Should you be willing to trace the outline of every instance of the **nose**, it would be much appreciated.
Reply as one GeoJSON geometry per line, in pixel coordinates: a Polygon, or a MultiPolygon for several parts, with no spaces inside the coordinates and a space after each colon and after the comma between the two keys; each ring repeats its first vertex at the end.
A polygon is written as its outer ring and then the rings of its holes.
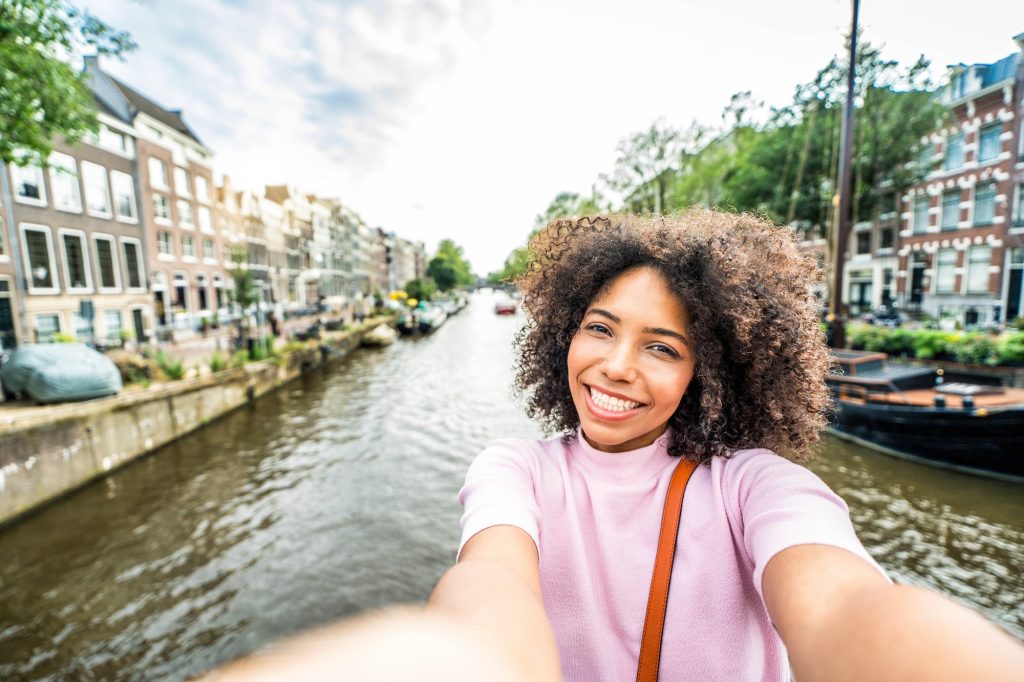
{"type": "Polygon", "coordinates": [[[612,381],[633,382],[636,375],[635,358],[632,349],[626,343],[616,343],[609,350],[608,354],[605,358],[602,367],[603,373],[612,381]]]}

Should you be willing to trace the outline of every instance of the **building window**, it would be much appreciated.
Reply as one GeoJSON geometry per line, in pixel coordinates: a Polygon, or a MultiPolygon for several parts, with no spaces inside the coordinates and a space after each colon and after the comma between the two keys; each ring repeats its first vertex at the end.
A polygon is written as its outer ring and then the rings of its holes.
{"type": "Polygon", "coordinates": [[[169,189],[166,163],[159,159],[151,156],[148,160],[148,164],[150,179],[150,185],[156,188],[163,189],[169,189]]]}
{"type": "Polygon", "coordinates": [[[168,197],[162,194],[154,193],[153,197],[154,207],[154,217],[159,221],[165,221],[169,223],[171,221],[170,202],[168,197]]]}
{"type": "Polygon", "coordinates": [[[81,196],[76,160],[72,157],[66,154],[55,152],[49,156],[51,188],[53,199],[53,204],[56,209],[71,212],[81,212],[82,207],[81,196]]]}
{"type": "Polygon", "coordinates": [[[912,229],[914,234],[922,234],[927,232],[928,224],[928,212],[930,205],[930,199],[928,195],[919,195],[914,199],[913,210],[913,224],[912,229]]]}
{"type": "Polygon", "coordinates": [[[224,302],[223,279],[221,275],[215,274],[213,277],[213,281],[216,309],[222,309],[224,302]]]}
{"type": "MultiPolygon", "coordinates": [[[[1024,182],[1016,186],[1014,194],[1014,210],[1012,218],[1012,226],[1016,228],[1020,228],[1024,227],[1024,182]]],[[[2,253],[2,248],[0,248],[0,253],[2,253]]]]}
{"type": "Polygon", "coordinates": [[[128,278],[128,288],[133,289],[144,289],[144,279],[140,251],[140,245],[138,241],[125,239],[121,241],[124,254],[124,260],[128,278]]]}
{"type": "Polygon", "coordinates": [[[944,170],[950,170],[962,167],[964,163],[964,135],[962,132],[950,136],[947,140],[944,161],[944,170]]]}
{"type": "Polygon", "coordinates": [[[918,153],[917,162],[918,168],[921,173],[925,174],[929,173],[932,169],[935,152],[934,145],[929,142],[924,144],[918,153]]]}
{"type": "Polygon", "coordinates": [[[119,276],[113,237],[94,235],[93,237],[99,274],[100,290],[116,290],[120,288],[119,276]]]}
{"type": "Polygon", "coordinates": [[[116,214],[119,220],[130,222],[137,222],[136,204],[133,179],[129,174],[118,171],[112,171],[111,176],[116,214]]]}
{"type": "Polygon", "coordinates": [[[189,174],[187,170],[176,166],[174,170],[175,190],[178,195],[188,197],[192,195],[189,179],[189,174]]]}
{"type": "Polygon", "coordinates": [[[24,253],[29,275],[29,292],[39,294],[58,293],[54,270],[54,257],[50,229],[43,226],[33,226],[21,225],[24,253]]]}
{"type": "Polygon", "coordinates": [[[869,254],[871,250],[871,235],[870,231],[865,230],[860,232],[856,233],[856,249],[855,253],[858,255],[869,254]]]}
{"type": "Polygon", "coordinates": [[[72,313],[73,332],[76,339],[80,341],[88,341],[93,339],[94,335],[94,327],[92,319],[83,316],[77,312],[72,313]]]}
{"type": "Polygon", "coordinates": [[[33,165],[20,166],[12,164],[10,168],[10,174],[16,201],[23,203],[40,206],[46,206],[46,193],[43,172],[39,166],[33,165]]]}
{"type": "Polygon", "coordinates": [[[102,124],[99,131],[99,144],[104,147],[127,155],[131,155],[131,146],[127,136],[102,124]]]}
{"type": "Polygon", "coordinates": [[[987,293],[989,289],[989,267],[991,263],[991,247],[987,245],[977,245],[971,247],[968,252],[967,281],[967,293],[987,293]]]}
{"type": "Polygon", "coordinates": [[[117,310],[108,310],[104,312],[106,332],[106,338],[111,341],[119,341],[123,325],[122,313],[117,310]]]}
{"type": "Polygon", "coordinates": [[[959,206],[960,202],[960,194],[959,190],[945,192],[942,196],[941,229],[944,231],[953,230],[957,228],[959,222],[960,210],[959,206]]]}
{"type": "Polygon", "coordinates": [[[177,200],[177,206],[179,225],[187,229],[194,229],[194,221],[193,217],[192,206],[190,202],[183,200],[177,200]]]}
{"type": "Polygon", "coordinates": [[[159,231],[157,237],[158,254],[173,255],[172,241],[171,234],[167,231],[159,231]]]}
{"type": "Polygon", "coordinates": [[[197,281],[198,306],[201,311],[207,311],[209,308],[208,281],[205,273],[197,273],[196,277],[197,281]]]}
{"type": "Polygon", "coordinates": [[[895,233],[892,228],[882,228],[879,232],[879,249],[880,251],[893,249],[895,233]]]}
{"type": "Polygon", "coordinates": [[[182,245],[182,255],[185,257],[195,257],[195,247],[194,238],[190,235],[184,235],[181,237],[182,245]]]}
{"type": "Polygon", "coordinates": [[[111,217],[111,204],[108,184],[107,171],[105,167],[84,160],[81,165],[85,191],[86,207],[89,214],[94,216],[107,218],[111,217]]]}
{"type": "Polygon", "coordinates": [[[91,279],[89,271],[85,237],[84,232],[65,230],[59,230],[65,269],[65,282],[69,292],[86,292],[91,291],[91,279]]]}
{"type": "Polygon", "coordinates": [[[203,252],[204,258],[209,259],[214,259],[215,257],[214,244],[213,240],[208,238],[203,238],[203,252]]]}
{"type": "Polygon", "coordinates": [[[60,332],[60,318],[58,314],[39,314],[35,316],[35,323],[36,341],[39,343],[49,343],[54,341],[56,337],[60,332]]]}
{"type": "Polygon", "coordinates": [[[210,209],[201,205],[198,209],[197,213],[199,221],[199,227],[203,232],[212,233],[213,231],[210,209]]]}
{"type": "Polygon", "coordinates": [[[957,254],[955,249],[949,248],[941,249],[937,252],[936,261],[935,289],[936,293],[954,293],[955,271],[957,259],[957,254]]]}
{"type": "Polygon", "coordinates": [[[976,226],[992,224],[995,210],[995,201],[996,187],[994,182],[986,182],[977,184],[975,191],[974,224],[976,226]]]}
{"type": "Polygon", "coordinates": [[[209,185],[207,180],[204,176],[196,175],[194,180],[195,182],[196,197],[200,202],[209,203],[209,185]]]}
{"type": "Polygon", "coordinates": [[[981,128],[979,136],[979,142],[978,157],[979,163],[983,163],[997,159],[1001,150],[1001,144],[1000,137],[1002,130],[1002,122],[997,122],[981,128]]]}
{"type": "Polygon", "coordinates": [[[174,281],[172,291],[172,309],[187,311],[188,307],[187,297],[188,281],[187,276],[184,272],[176,271],[174,274],[174,281]]]}

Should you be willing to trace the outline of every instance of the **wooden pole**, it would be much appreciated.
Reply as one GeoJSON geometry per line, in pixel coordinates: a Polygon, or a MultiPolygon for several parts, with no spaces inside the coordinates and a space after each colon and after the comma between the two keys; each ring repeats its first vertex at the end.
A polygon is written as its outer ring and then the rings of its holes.
{"type": "Polygon", "coordinates": [[[842,320],[842,291],[844,267],[849,231],[849,219],[852,197],[851,169],[852,143],[854,124],[854,94],[859,6],[859,0],[852,0],[852,16],[849,52],[849,63],[847,79],[847,92],[842,129],[840,163],[838,175],[838,205],[835,214],[832,251],[833,279],[830,294],[830,312],[838,319],[842,320]]]}

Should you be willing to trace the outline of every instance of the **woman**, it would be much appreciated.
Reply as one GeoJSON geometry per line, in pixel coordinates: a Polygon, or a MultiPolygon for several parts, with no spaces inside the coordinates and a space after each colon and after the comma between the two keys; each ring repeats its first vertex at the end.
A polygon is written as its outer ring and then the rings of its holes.
{"type": "Polygon", "coordinates": [[[683,501],[660,663],[661,680],[788,680],[787,660],[800,680],[995,680],[1024,678],[1024,648],[972,612],[926,590],[892,584],[858,543],[842,500],[795,460],[806,456],[823,427],[831,403],[824,382],[830,362],[808,290],[816,275],[814,262],[797,252],[790,231],[751,217],[695,210],[681,217],[656,219],[622,216],[554,222],[530,244],[535,257],[520,283],[529,322],[518,338],[517,384],[530,414],[557,437],[546,440],[503,440],[492,443],[472,464],[460,496],[465,508],[459,561],[441,579],[425,609],[378,614],[308,635],[284,648],[222,670],[222,679],[261,679],[600,680],[634,680],[649,585],[668,480],[681,457],[697,463],[683,501]]]}
{"type": "Polygon", "coordinates": [[[430,605],[490,634],[529,679],[618,680],[635,678],[648,590],[668,481],[680,457],[700,463],[686,488],[659,666],[663,679],[786,680],[790,661],[798,679],[994,679],[1024,674],[1020,647],[976,615],[926,591],[892,584],[855,538],[845,504],[814,475],[791,460],[805,457],[823,429],[830,404],[825,378],[830,362],[809,292],[816,273],[813,261],[798,252],[789,231],[752,217],[695,210],[682,217],[657,219],[622,216],[554,222],[530,244],[536,257],[520,282],[529,322],[518,338],[517,386],[531,416],[560,437],[543,441],[509,440],[493,442],[473,463],[460,496],[465,508],[459,563],[440,580],[430,605]]]}

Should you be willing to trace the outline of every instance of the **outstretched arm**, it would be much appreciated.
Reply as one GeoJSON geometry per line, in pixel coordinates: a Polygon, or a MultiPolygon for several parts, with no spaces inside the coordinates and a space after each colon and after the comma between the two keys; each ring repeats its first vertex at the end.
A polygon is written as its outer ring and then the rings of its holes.
{"type": "Polygon", "coordinates": [[[974,612],[926,589],[888,583],[868,562],[844,550],[824,545],[800,545],[784,550],[771,559],[764,571],[762,586],[769,613],[788,650],[796,679],[802,682],[818,680],[988,680],[1024,680],[1024,647],[974,612]]]}
{"type": "Polygon", "coordinates": [[[525,531],[513,526],[494,526],[477,533],[464,546],[458,563],[446,572],[436,587],[427,605],[427,610],[449,616],[488,639],[494,650],[501,652],[511,671],[524,680],[544,681],[561,679],[557,647],[542,603],[537,549],[532,539],[525,531]]]}

